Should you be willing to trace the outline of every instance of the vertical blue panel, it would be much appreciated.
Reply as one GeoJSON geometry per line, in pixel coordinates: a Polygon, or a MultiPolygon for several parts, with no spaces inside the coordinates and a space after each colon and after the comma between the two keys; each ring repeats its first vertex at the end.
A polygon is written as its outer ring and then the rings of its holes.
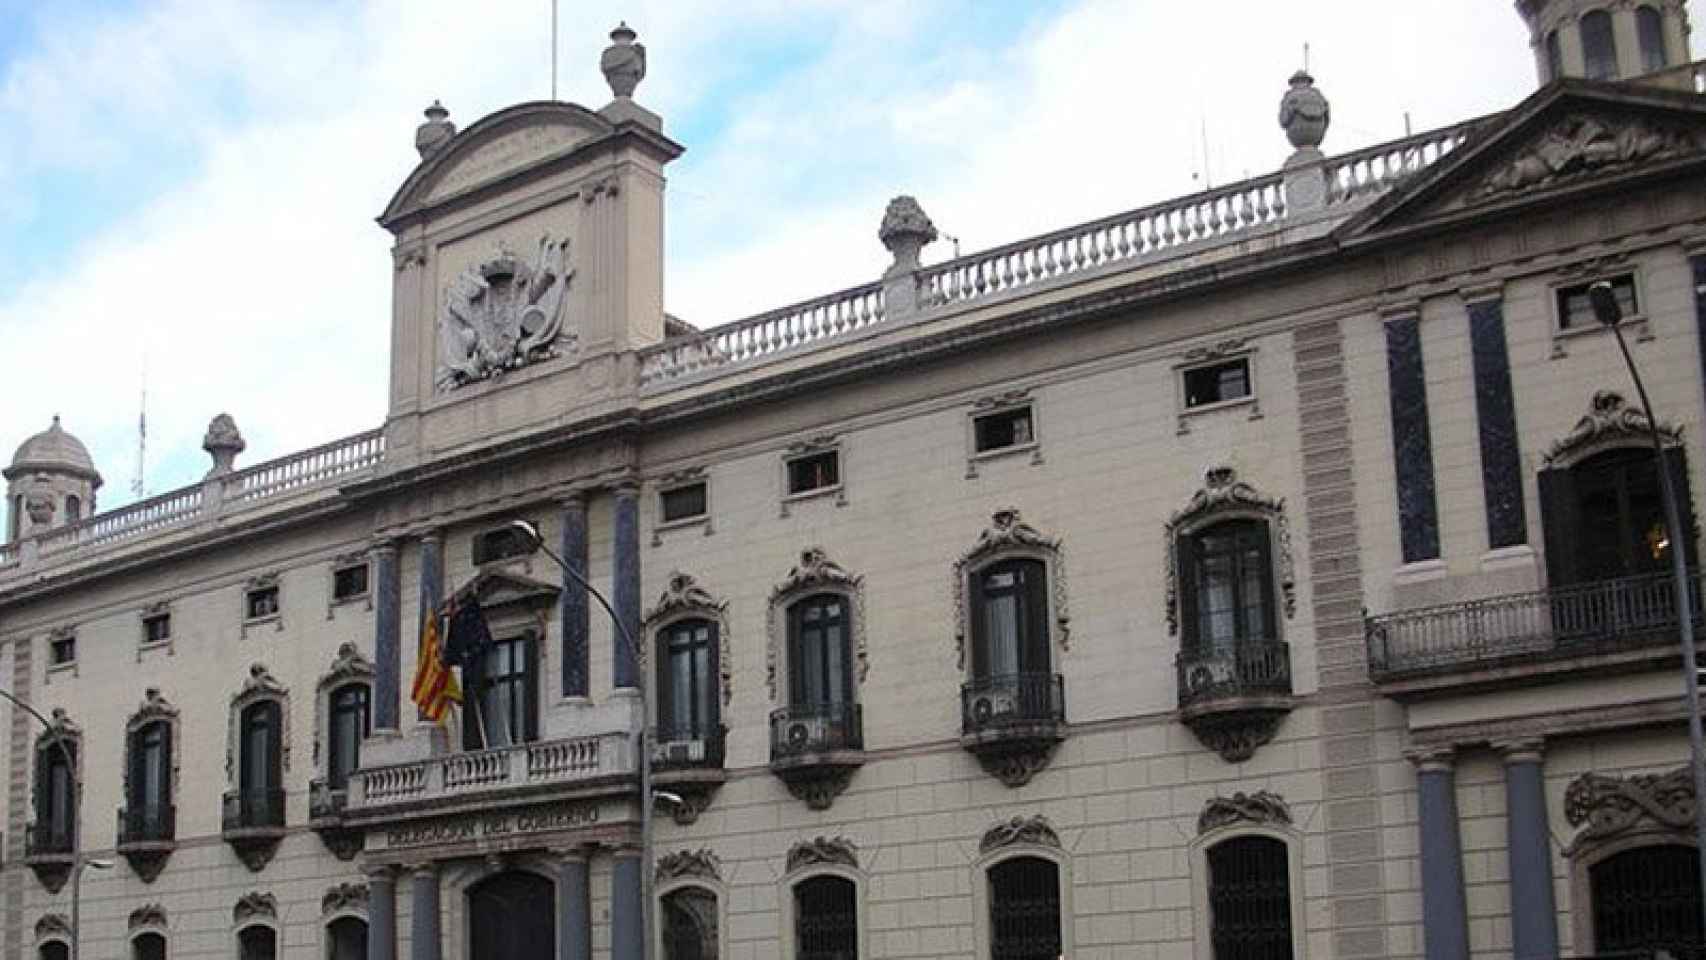
{"type": "Polygon", "coordinates": [[[1491,299],[1470,303],[1468,307],[1488,541],[1491,549],[1526,543],[1527,536],[1520,453],[1501,300],[1491,299]]]}
{"type": "Polygon", "coordinates": [[[400,576],[396,546],[386,543],[375,549],[376,602],[375,631],[376,689],[373,722],[374,729],[395,731],[399,729],[400,685],[400,576]]]}
{"type": "MultiPolygon", "coordinates": [[[[563,576],[560,610],[562,641],[562,691],[564,697],[586,697],[589,691],[589,600],[584,587],[566,572],[563,576]]],[[[567,566],[582,579],[586,578],[588,566],[588,549],[586,503],[583,497],[575,496],[563,502],[560,552],[567,566]]]]}
{"type": "MultiPolygon", "coordinates": [[[[640,616],[640,570],[638,520],[638,490],[624,485],[616,491],[614,510],[614,574],[613,605],[621,622],[635,642],[639,642],[640,616]]],[[[614,688],[638,689],[638,666],[634,650],[630,650],[618,631],[614,631],[614,688]]]]}
{"type": "Polygon", "coordinates": [[[1422,351],[1419,334],[1420,317],[1414,314],[1392,318],[1386,324],[1387,353],[1399,520],[1403,560],[1407,563],[1439,557],[1438,521],[1422,351]]]}

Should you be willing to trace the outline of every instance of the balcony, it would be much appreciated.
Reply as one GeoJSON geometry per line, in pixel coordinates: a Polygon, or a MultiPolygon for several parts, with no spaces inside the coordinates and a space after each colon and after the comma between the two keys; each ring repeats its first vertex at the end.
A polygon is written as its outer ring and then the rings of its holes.
{"type": "Polygon", "coordinates": [[[1176,660],[1180,718],[1202,742],[1230,762],[1248,761],[1258,747],[1270,741],[1294,703],[1288,644],[1264,638],[1181,651],[1176,660]]]}
{"type": "Polygon", "coordinates": [[[66,822],[47,821],[27,824],[25,835],[25,847],[26,863],[49,893],[57,894],[69,877],[73,861],[75,837],[72,827],[66,822]]]}
{"type": "Polygon", "coordinates": [[[792,794],[816,810],[828,809],[850,781],[853,774],[864,762],[861,706],[852,702],[790,706],[773,711],[770,718],[770,769],[785,783],[792,794]]]}
{"type": "Polygon", "coordinates": [[[270,861],[285,833],[285,815],[286,793],[281,789],[253,789],[227,792],[223,797],[222,836],[251,871],[260,872],[270,861]]]}
{"type": "Polygon", "coordinates": [[[365,831],[346,826],[343,815],[348,797],[348,784],[333,788],[325,778],[313,778],[309,784],[309,825],[318,835],[327,849],[341,860],[350,861],[365,847],[365,831]]]}
{"type": "Polygon", "coordinates": [[[527,743],[513,746],[454,753],[407,762],[359,769],[351,774],[343,814],[346,821],[370,821],[414,813],[442,812],[442,808],[463,804],[481,807],[531,793],[556,793],[610,790],[637,774],[631,733],[611,732],[598,735],[527,743]]]}
{"type": "MultiPolygon", "coordinates": [[[[1645,669],[1676,656],[1679,643],[1674,578],[1668,573],[1588,583],[1392,613],[1366,619],[1365,628],[1370,676],[1386,695],[1402,700],[1521,683],[1543,682],[1588,671],[1603,674],[1645,669]]],[[[1694,575],[1691,591],[1696,629],[1702,628],[1699,574],[1694,575]]]]}
{"type": "Polygon", "coordinates": [[[1025,673],[981,678],[961,685],[962,746],[977,757],[984,769],[1010,787],[1022,786],[1044,767],[1066,732],[1063,678],[1059,674],[1025,673]]]}
{"type": "Polygon", "coordinates": [[[726,728],[719,724],[710,729],[678,728],[663,727],[654,730],[649,740],[654,786],[682,798],[671,809],[674,820],[683,825],[691,825],[709,804],[712,794],[728,779],[724,766],[726,728]]]}
{"type": "Polygon", "coordinates": [[[175,806],[171,804],[144,804],[118,809],[117,814],[117,852],[125,857],[139,877],[146,883],[152,883],[163,869],[175,846],[175,806]]]}

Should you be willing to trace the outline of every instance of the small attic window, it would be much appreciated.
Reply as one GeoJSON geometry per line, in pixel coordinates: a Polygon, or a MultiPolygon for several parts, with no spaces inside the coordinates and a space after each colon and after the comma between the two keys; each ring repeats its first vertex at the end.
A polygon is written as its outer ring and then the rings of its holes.
{"type": "Polygon", "coordinates": [[[279,588],[275,585],[250,589],[245,596],[245,611],[247,619],[252,621],[265,619],[277,616],[279,612],[279,588]]]}
{"type": "Polygon", "coordinates": [[[520,531],[508,525],[477,533],[472,540],[472,562],[478,565],[500,561],[533,553],[536,546],[520,531]]]}
{"type": "Polygon", "coordinates": [[[1239,358],[1231,361],[1187,369],[1182,373],[1185,402],[1185,407],[1189,409],[1249,397],[1252,393],[1248,358],[1239,358]]]}
{"type": "Polygon", "coordinates": [[[65,518],[67,523],[74,523],[81,519],[81,500],[75,495],[67,495],[65,502],[65,518]]]}

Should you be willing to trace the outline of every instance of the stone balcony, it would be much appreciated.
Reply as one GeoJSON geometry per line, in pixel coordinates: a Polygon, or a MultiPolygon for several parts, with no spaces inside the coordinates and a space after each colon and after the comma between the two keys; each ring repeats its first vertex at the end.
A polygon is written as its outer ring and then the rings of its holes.
{"type": "Polygon", "coordinates": [[[632,734],[618,731],[594,735],[546,740],[506,747],[449,753],[410,761],[363,768],[352,773],[342,814],[346,824],[432,815],[465,808],[483,808],[506,802],[615,792],[628,789],[628,782],[638,775],[632,734]]]}
{"type": "Polygon", "coordinates": [[[1295,705],[1288,643],[1253,636],[1236,640],[1229,644],[1181,651],[1176,660],[1180,719],[1204,743],[1229,762],[1244,762],[1275,735],[1281,722],[1295,705]]]}
{"type": "MultiPolygon", "coordinates": [[[[1370,677],[1384,694],[1400,701],[1550,682],[1590,675],[1600,676],[1652,669],[1678,657],[1680,637],[1673,576],[1667,573],[1594,582],[1395,612],[1366,619],[1365,629],[1370,677]]],[[[1693,575],[1691,596],[1696,631],[1703,630],[1699,574],[1693,575]]]]}
{"type": "Polygon", "coordinates": [[[1023,673],[980,678],[961,685],[962,747],[977,757],[983,768],[1009,786],[1023,786],[1048,762],[1055,748],[1066,735],[1064,680],[1059,673],[1023,673]]]}

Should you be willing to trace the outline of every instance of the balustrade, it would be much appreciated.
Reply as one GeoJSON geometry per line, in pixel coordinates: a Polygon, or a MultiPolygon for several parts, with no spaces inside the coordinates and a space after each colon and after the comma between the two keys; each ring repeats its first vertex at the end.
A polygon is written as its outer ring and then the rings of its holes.
{"type": "Polygon", "coordinates": [[[514,788],[562,783],[633,772],[628,733],[609,733],[592,736],[562,739],[458,753],[402,764],[360,769],[351,774],[347,805],[348,810],[514,788]]]}

